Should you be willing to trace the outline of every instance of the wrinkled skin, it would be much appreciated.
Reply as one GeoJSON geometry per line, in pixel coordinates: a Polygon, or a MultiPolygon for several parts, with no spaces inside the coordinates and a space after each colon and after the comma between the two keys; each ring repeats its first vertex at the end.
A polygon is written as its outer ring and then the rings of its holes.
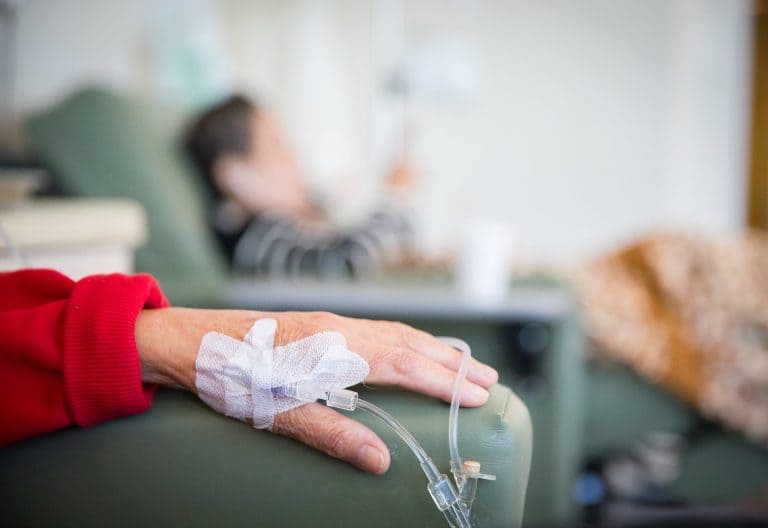
{"type": "MultiPolygon", "coordinates": [[[[370,373],[365,382],[370,385],[397,386],[449,401],[462,354],[430,335],[401,323],[348,318],[325,312],[264,312],[169,308],[156,310],[143,310],[136,322],[136,342],[142,364],[143,379],[148,382],[177,386],[195,392],[195,362],[201,339],[206,332],[216,331],[241,340],[257,319],[269,317],[277,320],[276,345],[283,345],[323,331],[336,331],[345,336],[349,349],[363,357],[370,365],[370,373]]],[[[297,440],[369,472],[384,473],[389,468],[390,460],[388,449],[381,439],[369,428],[319,403],[311,403],[277,415],[274,422],[273,432],[297,440]]],[[[498,376],[496,371],[472,358],[460,402],[465,406],[480,406],[488,399],[487,389],[497,382],[498,376]]]]}

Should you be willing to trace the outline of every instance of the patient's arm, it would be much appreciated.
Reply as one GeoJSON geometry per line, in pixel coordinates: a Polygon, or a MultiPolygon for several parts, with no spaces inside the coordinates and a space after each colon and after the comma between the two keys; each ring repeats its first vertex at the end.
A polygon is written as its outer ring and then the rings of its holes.
{"type": "MultiPolygon", "coordinates": [[[[398,386],[450,401],[452,388],[461,354],[429,335],[400,323],[354,319],[321,312],[304,313],[298,312],[272,313],[261,312],[168,308],[141,312],[136,323],[136,339],[144,381],[182,387],[195,392],[195,362],[202,337],[213,330],[240,340],[257,319],[272,318],[278,322],[274,345],[283,345],[323,331],[336,331],[345,336],[349,349],[363,357],[370,365],[370,373],[365,381],[370,384],[398,386]]],[[[367,427],[321,404],[313,403],[276,415],[273,431],[298,440],[367,471],[383,474],[389,467],[389,453],[381,439],[367,427]]],[[[462,404],[469,406],[482,405],[488,397],[487,389],[497,381],[498,376],[495,370],[473,359],[468,372],[468,381],[464,386],[462,404]]]]}

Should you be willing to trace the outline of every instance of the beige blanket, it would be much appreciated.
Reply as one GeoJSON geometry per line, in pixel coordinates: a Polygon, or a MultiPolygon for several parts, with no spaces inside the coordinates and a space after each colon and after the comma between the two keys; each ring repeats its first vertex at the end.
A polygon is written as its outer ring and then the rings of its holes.
{"type": "Polygon", "coordinates": [[[727,239],[688,234],[662,234],[651,236],[588,264],[578,271],[575,283],[583,304],[585,324],[597,356],[628,364],[639,373],[697,407],[703,414],[747,435],[758,442],[768,445],[768,234],[752,232],[727,239]]]}

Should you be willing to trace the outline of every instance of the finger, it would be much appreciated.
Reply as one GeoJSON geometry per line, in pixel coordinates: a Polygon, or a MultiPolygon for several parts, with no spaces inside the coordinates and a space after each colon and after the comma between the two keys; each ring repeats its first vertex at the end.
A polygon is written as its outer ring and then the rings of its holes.
{"type": "MultiPolygon", "coordinates": [[[[405,342],[408,347],[452,370],[458,371],[463,357],[463,353],[426,332],[413,328],[407,327],[405,338],[405,342]]],[[[498,382],[498,371],[470,356],[467,371],[467,379],[472,382],[485,388],[489,388],[498,382]]]]}
{"type": "MultiPolygon", "coordinates": [[[[410,349],[423,355],[454,371],[458,371],[463,354],[430,334],[399,322],[365,320],[367,330],[372,325],[378,326],[380,330],[377,334],[378,344],[410,349]]],[[[468,364],[467,375],[468,380],[485,388],[489,388],[498,382],[498,372],[490,366],[486,365],[471,357],[468,364]]],[[[362,333],[355,333],[355,337],[362,342],[370,342],[370,331],[362,333]]]]}
{"type": "MultiPolygon", "coordinates": [[[[457,373],[428,358],[409,349],[380,346],[378,350],[374,350],[368,361],[372,371],[366,381],[384,385],[396,385],[450,402],[457,373]]],[[[487,401],[489,394],[486,389],[466,379],[462,387],[460,403],[465,406],[480,406],[487,401]]]]}
{"type": "Polygon", "coordinates": [[[390,464],[390,454],[384,442],[369,428],[319,403],[312,403],[275,415],[273,432],[299,441],[331,456],[347,462],[365,471],[380,474],[386,472],[390,464]]]}

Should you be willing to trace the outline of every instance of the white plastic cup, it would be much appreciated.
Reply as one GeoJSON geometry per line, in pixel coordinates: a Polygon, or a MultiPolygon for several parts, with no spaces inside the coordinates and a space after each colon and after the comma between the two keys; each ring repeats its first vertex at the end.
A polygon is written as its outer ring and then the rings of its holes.
{"type": "Polygon", "coordinates": [[[511,270],[511,250],[513,246],[511,230],[502,224],[486,222],[476,224],[468,230],[460,249],[456,264],[455,275],[456,285],[459,293],[469,304],[477,306],[492,306],[500,304],[508,293],[511,270]]]}

